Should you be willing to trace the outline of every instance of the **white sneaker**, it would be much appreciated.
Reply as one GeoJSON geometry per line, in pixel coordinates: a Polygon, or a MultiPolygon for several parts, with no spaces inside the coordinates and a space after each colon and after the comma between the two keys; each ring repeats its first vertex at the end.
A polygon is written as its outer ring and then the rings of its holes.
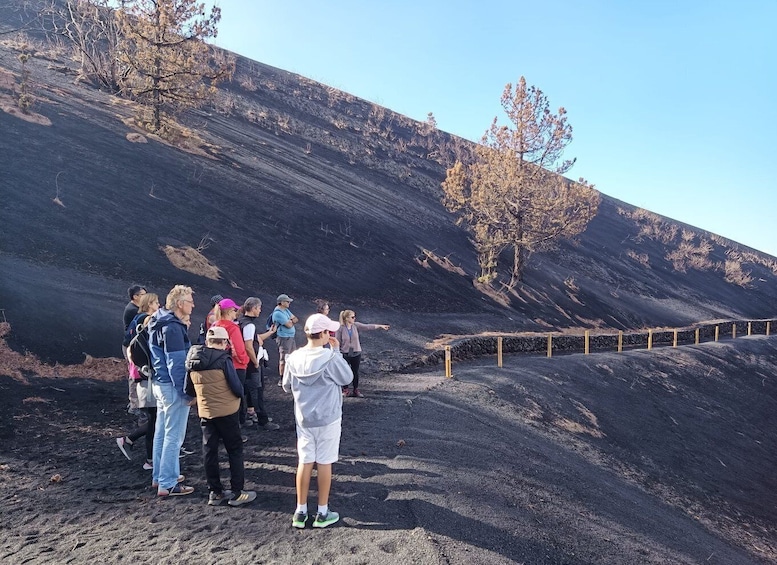
{"type": "Polygon", "coordinates": [[[116,442],[119,448],[125,457],[129,460],[131,460],[131,456],[129,454],[127,450],[132,448],[132,443],[130,443],[126,437],[122,436],[123,437],[116,438],[116,442]]]}

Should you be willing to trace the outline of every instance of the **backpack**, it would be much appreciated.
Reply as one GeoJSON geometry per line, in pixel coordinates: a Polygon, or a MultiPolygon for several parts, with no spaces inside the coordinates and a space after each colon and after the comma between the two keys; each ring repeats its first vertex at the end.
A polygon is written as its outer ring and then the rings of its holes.
{"type": "MultiPolygon", "coordinates": [[[[273,326],[274,325],[273,318],[273,314],[271,313],[268,317],[266,323],[266,330],[270,330],[273,326]]],[[[278,331],[274,332],[270,335],[270,339],[271,339],[275,340],[277,336],[277,332],[278,331]]]]}
{"type": "Polygon", "coordinates": [[[143,322],[150,314],[144,313],[137,313],[127,327],[124,336],[122,345],[127,348],[132,339],[135,335],[137,330],[137,326],[143,322]]]}
{"type": "Polygon", "coordinates": [[[150,352],[148,327],[138,323],[134,336],[129,343],[127,351],[129,359],[137,368],[142,380],[146,380],[153,376],[154,372],[151,361],[151,356],[150,352]]]}
{"type": "Polygon", "coordinates": [[[137,323],[135,322],[137,315],[127,327],[124,334],[122,344],[124,347],[128,347],[130,342],[135,335],[137,323]]]}

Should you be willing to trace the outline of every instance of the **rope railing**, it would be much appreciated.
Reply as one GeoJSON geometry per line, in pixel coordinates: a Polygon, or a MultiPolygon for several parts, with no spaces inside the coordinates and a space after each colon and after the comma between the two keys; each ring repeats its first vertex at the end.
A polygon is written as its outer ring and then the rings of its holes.
{"type": "Polygon", "coordinates": [[[607,351],[622,352],[626,349],[642,349],[651,350],[657,347],[678,347],[684,345],[696,345],[728,339],[736,339],[744,333],[746,336],[759,335],[771,336],[773,325],[777,319],[758,320],[734,320],[701,324],[683,328],[660,328],[613,333],[585,330],[581,333],[557,332],[537,334],[493,335],[462,338],[452,345],[446,345],[442,351],[435,352],[427,357],[427,362],[434,363],[444,358],[446,377],[452,377],[452,361],[476,358],[497,354],[497,367],[503,367],[503,353],[543,353],[550,359],[554,353],[583,353],[587,355],[595,351],[607,351]]]}

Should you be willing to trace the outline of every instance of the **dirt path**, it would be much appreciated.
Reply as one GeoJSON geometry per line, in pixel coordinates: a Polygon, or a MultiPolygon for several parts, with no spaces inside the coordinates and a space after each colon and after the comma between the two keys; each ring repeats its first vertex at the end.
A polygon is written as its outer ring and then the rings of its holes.
{"type": "MultiPolygon", "coordinates": [[[[772,369],[763,359],[777,359],[774,341],[749,339],[737,343],[738,352],[729,345],[690,349],[681,362],[667,350],[646,359],[639,352],[585,357],[577,355],[552,360],[514,356],[501,371],[486,362],[457,365],[453,381],[435,373],[366,375],[363,386],[367,399],[345,399],[341,460],[337,465],[331,505],[344,516],[340,524],[325,531],[298,531],[288,527],[294,502],[295,438],[291,400],[269,379],[268,406],[281,431],[250,433],[246,456],[248,486],[260,492],[256,502],[240,509],[207,507],[207,490],[198,454],[182,459],[182,471],[197,491],[193,496],[159,501],[149,486],[149,473],[141,469],[142,452],[128,463],[113,443],[131,421],[123,414],[123,383],[73,378],[28,377],[28,384],[1,376],[0,463],[0,519],[7,529],[0,546],[0,561],[11,563],[140,563],[548,563],[584,564],[595,563],[767,563],[777,558],[772,495],[768,492],[742,494],[775,463],[751,442],[728,445],[729,437],[753,436],[776,423],[761,414],[777,408],[777,389],[768,374],[763,406],[732,416],[739,406],[727,406],[725,418],[700,419],[700,407],[712,412],[717,394],[728,394],[693,374],[701,360],[741,389],[742,372],[729,369],[732,355],[740,354],[750,375],[772,369]],[[730,468],[711,469],[703,454],[711,449],[710,434],[722,442],[730,468]],[[668,412],[682,429],[682,454],[662,426],[673,426],[668,412]],[[641,400],[642,409],[635,412],[628,399],[641,400]],[[640,365],[644,373],[635,385],[633,376],[640,365]],[[674,457],[685,467],[672,467],[674,457]]],[[[185,445],[197,449],[201,431],[192,415],[185,445]]]]}

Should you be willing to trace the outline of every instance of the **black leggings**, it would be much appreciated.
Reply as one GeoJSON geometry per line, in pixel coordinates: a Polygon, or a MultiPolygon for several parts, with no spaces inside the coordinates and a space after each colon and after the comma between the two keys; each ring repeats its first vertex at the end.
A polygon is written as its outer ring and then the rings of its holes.
{"type": "Polygon", "coordinates": [[[150,407],[148,408],[143,408],[147,415],[147,421],[143,424],[137,427],[127,436],[133,443],[141,437],[145,436],[146,438],[145,444],[146,450],[146,460],[153,460],[153,443],[157,411],[156,407],[150,407]]]}
{"type": "Polygon", "coordinates": [[[245,390],[247,370],[245,369],[236,369],[236,372],[241,384],[243,391],[242,395],[238,414],[239,416],[239,421],[240,427],[244,425],[246,421],[247,407],[245,390]]]}
{"type": "MultiPolygon", "coordinates": [[[[350,367],[352,371],[353,375],[353,379],[352,384],[354,390],[358,388],[359,384],[359,368],[361,357],[361,355],[360,355],[350,357],[345,355],[344,358],[350,367]]],[[[343,388],[348,388],[347,386],[343,388]]]]}
{"type": "Polygon", "coordinates": [[[248,408],[254,408],[258,418],[258,424],[262,426],[268,423],[269,419],[265,408],[264,399],[263,367],[259,367],[252,372],[247,373],[245,385],[245,395],[248,408]]]}

